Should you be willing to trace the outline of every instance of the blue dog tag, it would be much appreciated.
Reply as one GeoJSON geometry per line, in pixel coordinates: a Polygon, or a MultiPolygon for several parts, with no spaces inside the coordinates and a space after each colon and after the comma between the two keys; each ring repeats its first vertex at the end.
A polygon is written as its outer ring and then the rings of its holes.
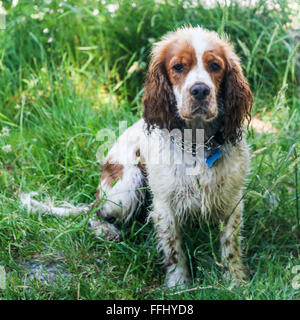
{"type": "Polygon", "coordinates": [[[213,154],[209,156],[206,160],[206,162],[208,166],[208,168],[211,168],[216,160],[220,158],[221,158],[222,154],[219,148],[217,148],[213,154]]]}

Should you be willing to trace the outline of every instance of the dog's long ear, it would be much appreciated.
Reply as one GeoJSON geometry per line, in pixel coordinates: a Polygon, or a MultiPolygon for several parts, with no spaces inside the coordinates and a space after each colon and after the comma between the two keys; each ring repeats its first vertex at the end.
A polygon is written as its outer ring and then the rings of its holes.
{"type": "Polygon", "coordinates": [[[242,138],[242,126],[245,119],[250,120],[250,115],[253,99],[252,94],[247,81],[244,76],[240,64],[239,59],[232,51],[229,58],[227,56],[227,69],[223,79],[222,98],[225,114],[225,119],[224,136],[225,140],[232,142],[233,144],[242,138]]]}
{"type": "Polygon", "coordinates": [[[162,128],[172,129],[173,124],[174,120],[174,116],[176,112],[176,100],[173,91],[172,86],[169,80],[165,67],[163,59],[153,56],[147,73],[144,92],[143,97],[143,104],[144,108],[143,113],[143,117],[146,123],[149,130],[155,126],[162,128]]]}

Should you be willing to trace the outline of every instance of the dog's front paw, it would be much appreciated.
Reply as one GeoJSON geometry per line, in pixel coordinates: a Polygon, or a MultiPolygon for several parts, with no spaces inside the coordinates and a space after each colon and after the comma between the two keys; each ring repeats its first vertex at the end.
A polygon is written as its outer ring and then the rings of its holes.
{"type": "Polygon", "coordinates": [[[119,242],[122,240],[122,236],[120,230],[116,228],[113,224],[97,219],[92,218],[89,222],[90,226],[93,230],[94,234],[98,237],[102,238],[109,241],[119,242]]]}
{"type": "Polygon", "coordinates": [[[223,278],[225,281],[230,283],[230,288],[236,288],[242,285],[242,286],[247,284],[248,278],[248,277],[245,271],[243,270],[239,270],[239,272],[233,272],[227,271],[223,273],[223,278]]]}
{"type": "Polygon", "coordinates": [[[167,272],[166,277],[166,287],[169,288],[175,288],[173,287],[179,288],[183,288],[189,285],[191,281],[190,282],[190,277],[189,273],[186,268],[176,266],[176,268],[167,272]]]}

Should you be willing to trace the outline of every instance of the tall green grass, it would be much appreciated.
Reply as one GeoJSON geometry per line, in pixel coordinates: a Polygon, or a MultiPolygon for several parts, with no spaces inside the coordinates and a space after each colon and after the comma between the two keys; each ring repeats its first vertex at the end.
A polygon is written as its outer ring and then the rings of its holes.
{"type": "Polygon", "coordinates": [[[299,146],[299,102],[297,76],[299,64],[296,59],[299,49],[290,29],[293,14],[286,1],[274,1],[275,7],[271,8],[262,0],[252,7],[243,7],[234,2],[224,7],[205,8],[195,1],[162,1],[146,0],[113,2],[89,1],[24,1],[12,9],[10,0],[2,2],[8,11],[6,29],[0,31],[0,131],[7,126],[10,135],[0,135],[0,264],[6,267],[8,282],[6,290],[0,290],[0,298],[5,299],[86,299],[133,298],[146,299],[294,299],[299,298],[299,290],[292,288],[292,266],[300,264],[299,253],[299,237],[296,196],[297,162],[296,151],[299,146]],[[244,241],[245,261],[249,266],[251,278],[247,286],[235,289],[222,280],[222,271],[218,264],[218,227],[203,224],[191,232],[185,231],[186,247],[194,280],[193,287],[212,287],[179,293],[163,290],[164,273],[156,250],[152,226],[141,219],[134,221],[133,226],[123,226],[124,241],[118,244],[95,239],[88,228],[88,216],[61,219],[31,214],[20,208],[18,197],[20,191],[38,190],[43,200],[46,193],[58,200],[66,200],[75,203],[93,201],[100,174],[95,154],[100,143],[96,141],[97,130],[106,127],[117,130],[119,121],[126,120],[131,124],[141,117],[141,99],[144,79],[152,43],[157,40],[166,32],[187,24],[200,25],[211,30],[228,34],[242,60],[243,67],[255,97],[253,113],[274,126],[278,133],[259,133],[250,127],[247,138],[253,152],[262,150],[252,158],[252,167],[245,193],[245,212],[244,241]],[[50,283],[32,277],[27,264],[33,261],[46,265],[55,262],[60,265],[61,275],[50,283]],[[5,152],[1,147],[11,145],[11,152],[5,152]]]}

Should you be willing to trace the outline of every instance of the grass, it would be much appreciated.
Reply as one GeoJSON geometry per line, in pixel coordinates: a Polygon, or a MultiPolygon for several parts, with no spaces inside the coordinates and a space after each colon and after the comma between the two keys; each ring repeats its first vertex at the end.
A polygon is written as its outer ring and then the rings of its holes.
{"type": "Polygon", "coordinates": [[[146,0],[111,2],[70,0],[64,1],[24,1],[12,8],[11,1],[1,1],[7,10],[6,29],[0,31],[0,156],[0,265],[4,266],[7,274],[7,285],[5,290],[0,289],[0,299],[299,299],[300,291],[292,286],[293,278],[292,267],[300,264],[300,250],[299,209],[295,198],[299,189],[299,112],[300,102],[297,79],[299,75],[299,64],[296,59],[299,46],[291,35],[293,12],[286,1],[275,1],[272,9],[262,0],[252,7],[242,7],[236,3],[207,9],[193,1],[162,1],[146,0]],[[194,25],[200,24],[209,29],[228,34],[241,58],[255,98],[253,112],[276,129],[277,133],[259,133],[251,127],[247,132],[247,139],[253,152],[265,148],[253,157],[245,197],[244,254],[252,277],[245,287],[231,288],[229,283],[222,280],[222,271],[219,266],[218,233],[216,226],[204,224],[192,232],[185,231],[186,246],[194,281],[192,287],[197,289],[179,293],[163,288],[164,275],[160,256],[156,251],[152,225],[140,219],[122,228],[126,239],[120,243],[113,243],[95,238],[88,229],[88,215],[60,219],[29,213],[19,207],[18,192],[36,190],[44,200],[46,193],[57,200],[64,200],[74,203],[89,203],[93,201],[100,173],[96,158],[97,147],[96,134],[102,128],[117,129],[120,118],[131,124],[141,117],[141,93],[151,45],[166,32],[187,23],[194,25]],[[51,264],[57,266],[58,276],[46,281],[32,273],[32,263],[43,266],[49,271],[51,264]]]}

